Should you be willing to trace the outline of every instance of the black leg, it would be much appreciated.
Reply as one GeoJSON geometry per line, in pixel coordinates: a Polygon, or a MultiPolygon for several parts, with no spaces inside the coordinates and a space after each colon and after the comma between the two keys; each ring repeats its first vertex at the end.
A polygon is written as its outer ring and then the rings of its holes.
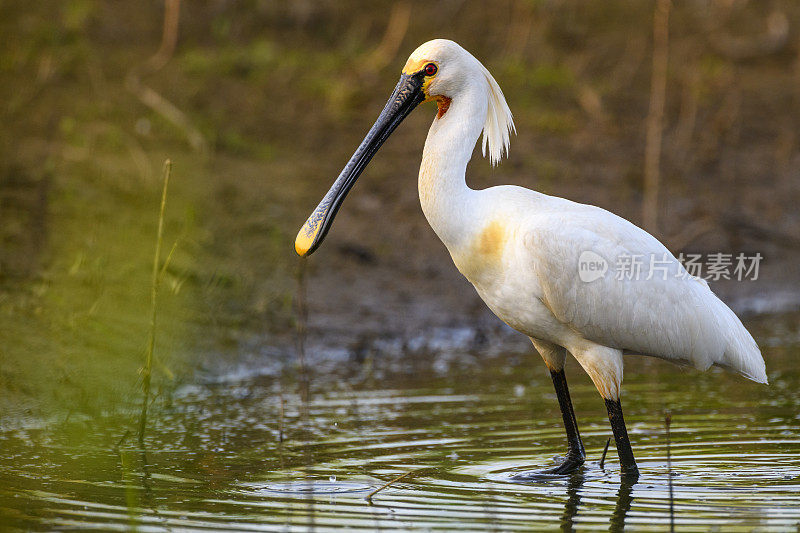
{"type": "Polygon", "coordinates": [[[568,450],[564,461],[556,467],[534,472],[524,472],[516,475],[512,478],[518,480],[534,479],[543,474],[548,475],[560,475],[572,473],[585,462],[585,451],[580,436],[569,393],[564,370],[562,369],[557,371],[551,371],[551,375],[557,396],[567,436],[568,450]]]}
{"type": "Polygon", "coordinates": [[[635,480],[639,477],[639,473],[631,447],[624,420],[620,401],[605,399],[608,414],[615,440],[617,450],[620,461],[621,472],[621,476],[631,480],[635,480]]]}
{"type": "Polygon", "coordinates": [[[580,436],[566,380],[565,374],[563,369],[556,371],[551,371],[551,377],[553,381],[560,407],[568,441],[568,445],[567,460],[576,463],[576,467],[584,463],[585,457],[585,451],[580,436]]]}

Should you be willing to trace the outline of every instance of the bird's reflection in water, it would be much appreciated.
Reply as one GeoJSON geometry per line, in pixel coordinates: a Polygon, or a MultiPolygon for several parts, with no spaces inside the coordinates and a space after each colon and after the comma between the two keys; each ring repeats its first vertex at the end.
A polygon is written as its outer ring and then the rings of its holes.
{"type": "Polygon", "coordinates": [[[632,492],[636,482],[626,481],[623,477],[617,495],[617,499],[615,509],[611,517],[609,531],[615,532],[620,531],[624,531],[625,521],[626,516],[631,507],[633,499],[632,492]]]}
{"type": "MultiPolygon", "coordinates": [[[[584,472],[578,471],[570,476],[566,489],[567,496],[560,522],[562,531],[575,531],[575,520],[579,512],[581,500],[581,490],[585,480],[584,472]]],[[[633,499],[632,493],[636,482],[623,479],[617,492],[616,505],[609,522],[609,531],[614,532],[624,531],[626,516],[631,507],[633,499]]]]}
{"type": "Polygon", "coordinates": [[[561,531],[574,531],[574,520],[578,513],[580,505],[580,490],[585,480],[585,478],[582,471],[576,471],[570,476],[567,487],[567,499],[564,506],[564,511],[561,517],[561,531]]]}

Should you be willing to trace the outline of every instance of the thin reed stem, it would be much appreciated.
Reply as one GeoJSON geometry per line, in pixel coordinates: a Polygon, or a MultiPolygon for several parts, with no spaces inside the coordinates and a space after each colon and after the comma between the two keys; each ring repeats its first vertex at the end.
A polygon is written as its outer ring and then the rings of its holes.
{"type": "Polygon", "coordinates": [[[157,301],[160,276],[159,266],[163,240],[164,215],[169,181],[172,163],[168,158],[164,165],[164,180],[159,214],[156,244],[153,262],[151,285],[151,308],[149,333],[144,366],[142,370],[143,386],[143,398],[138,431],[138,440],[141,448],[144,441],[151,390],[151,382],[156,329],[157,309],[157,301]]]}

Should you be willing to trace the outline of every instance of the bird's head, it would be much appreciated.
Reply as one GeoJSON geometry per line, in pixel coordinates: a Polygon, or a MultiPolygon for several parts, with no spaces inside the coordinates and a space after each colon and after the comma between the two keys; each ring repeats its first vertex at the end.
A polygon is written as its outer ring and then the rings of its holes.
{"type": "Polygon", "coordinates": [[[424,43],[411,54],[402,71],[400,79],[380,115],[323,199],[299,231],[295,241],[295,249],[299,256],[308,256],[317,249],[326,235],[341,204],[359,176],[380,147],[396,128],[421,102],[436,101],[438,108],[436,120],[442,120],[446,115],[452,102],[466,91],[474,91],[485,96],[486,108],[486,119],[483,131],[483,153],[489,152],[491,163],[496,165],[508,149],[510,132],[514,130],[513,119],[502,92],[493,77],[477,59],[455,42],[443,39],[437,39],[424,43]]]}
{"type": "Polygon", "coordinates": [[[421,90],[425,101],[435,100],[438,105],[437,118],[441,118],[448,110],[453,97],[461,92],[469,85],[468,81],[473,78],[480,63],[470,54],[455,42],[443,39],[437,39],[425,43],[416,49],[410,56],[402,70],[402,76],[422,76],[421,90]]]}

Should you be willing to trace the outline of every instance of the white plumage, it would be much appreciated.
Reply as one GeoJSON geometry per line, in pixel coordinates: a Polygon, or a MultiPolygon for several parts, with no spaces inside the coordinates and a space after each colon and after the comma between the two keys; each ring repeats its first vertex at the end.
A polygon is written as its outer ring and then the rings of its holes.
{"type": "MultiPolygon", "coordinates": [[[[483,153],[495,166],[508,151],[514,121],[499,85],[481,63],[453,41],[435,40],[421,45],[406,62],[400,81],[381,114],[319,205],[298,233],[294,246],[299,255],[312,254],[326,236],[337,210],[368,162],[397,125],[422,101],[435,99],[439,108],[425,142],[419,176],[419,196],[425,216],[450,253],[455,264],[494,313],[512,327],[528,336],[550,370],[567,434],[568,451],[562,464],[543,472],[547,475],[571,473],[586,461],[564,371],[567,351],[582,365],[605,400],[624,478],[633,479],[639,476],[619,401],[624,354],[649,355],[704,370],[715,364],[766,384],[765,365],[756,343],[732,311],[715,296],[704,281],[690,276],[677,259],[655,238],[629,222],[605,210],[509,185],[473,191],[465,183],[466,168],[481,132],[483,153]]],[[[542,473],[518,474],[516,479],[529,479],[542,473]]]]}
{"type": "Polygon", "coordinates": [[[496,81],[474,57],[452,41],[436,40],[421,45],[408,62],[437,61],[440,72],[427,89],[430,95],[452,99],[447,113],[434,119],[426,141],[419,178],[420,199],[427,219],[450,252],[455,263],[493,312],[512,327],[531,337],[550,368],[562,367],[565,347],[584,366],[605,398],[617,398],[622,377],[622,353],[649,355],[704,370],[715,364],[765,384],[767,379],[759,347],[732,311],[714,295],[705,281],[690,276],[676,258],[657,239],[631,223],[601,208],[577,203],[514,186],[502,186],[473,191],[465,184],[465,169],[480,132],[493,164],[508,150],[509,133],[514,128],[510,110],[496,81]],[[604,259],[609,269],[598,279],[586,282],[579,275],[579,258],[587,250],[604,259]],[[629,280],[614,267],[627,258],[638,258],[641,270],[629,280]]]}

